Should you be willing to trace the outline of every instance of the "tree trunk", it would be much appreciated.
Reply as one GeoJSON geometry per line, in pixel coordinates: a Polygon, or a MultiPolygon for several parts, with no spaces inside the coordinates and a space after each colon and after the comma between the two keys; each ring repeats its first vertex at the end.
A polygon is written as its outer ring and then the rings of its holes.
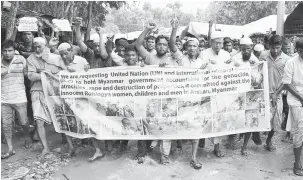
{"type": "Polygon", "coordinates": [[[92,27],[92,9],[93,1],[89,1],[88,8],[88,18],[87,29],[85,37],[85,41],[89,40],[90,36],[90,32],[92,27]]]}
{"type": "Polygon", "coordinates": [[[68,16],[69,10],[73,2],[72,1],[68,1],[67,7],[65,9],[63,16],[63,18],[66,18],[68,16]]]}
{"type": "Polygon", "coordinates": [[[7,29],[6,30],[5,40],[6,40],[10,39],[13,33],[15,26],[16,16],[19,4],[19,2],[17,1],[13,2],[11,2],[11,7],[9,12],[8,13],[7,29]]]}

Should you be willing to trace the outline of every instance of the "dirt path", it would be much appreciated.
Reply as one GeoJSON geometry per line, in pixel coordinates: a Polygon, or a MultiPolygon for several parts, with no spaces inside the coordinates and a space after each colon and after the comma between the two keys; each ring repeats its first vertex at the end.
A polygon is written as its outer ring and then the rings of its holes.
{"type": "MultiPolygon", "coordinates": [[[[194,180],[198,179],[217,180],[255,180],[259,179],[274,180],[298,180],[302,178],[294,176],[292,172],[293,159],[292,144],[281,142],[282,134],[281,132],[274,138],[274,142],[277,146],[277,151],[272,153],[264,150],[263,146],[256,146],[250,142],[248,147],[250,156],[246,157],[241,156],[239,147],[244,141],[238,142],[236,150],[230,150],[223,148],[226,152],[226,157],[220,159],[215,157],[212,153],[212,145],[209,140],[206,143],[206,148],[198,150],[198,158],[203,164],[202,170],[195,170],[189,167],[191,147],[189,142],[183,144],[183,154],[175,153],[171,155],[171,164],[164,166],[159,164],[159,148],[157,147],[153,153],[146,158],[145,164],[139,165],[134,158],[137,150],[136,145],[136,141],[130,141],[129,148],[125,153],[115,152],[106,155],[104,158],[92,163],[87,161],[94,151],[92,147],[79,147],[77,157],[72,159],[65,158],[56,152],[45,159],[40,159],[36,157],[41,150],[41,145],[38,145],[30,150],[22,149],[20,142],[16,145],[17,149],[17,155],[8,160],[2,161],[1,167],[2,171],[1,177],[3,179],[7,178],[13,174],[12,169],[17,169],[21,167],[25,167],[29,170],[24,179],[38,179],[71,180],[131,180],[136,179],[159,180],[165,180],[169,179],[178,180],[194,180]]],[[[51,148],[60,148],[61,136],[51,130],[48,134],[48,139],[50,139],[51,148]]],[[[2,152],[7,149],[2,146],[2,152]]],[[[266,137],[262,137],[263,141],[266,137]]]]}

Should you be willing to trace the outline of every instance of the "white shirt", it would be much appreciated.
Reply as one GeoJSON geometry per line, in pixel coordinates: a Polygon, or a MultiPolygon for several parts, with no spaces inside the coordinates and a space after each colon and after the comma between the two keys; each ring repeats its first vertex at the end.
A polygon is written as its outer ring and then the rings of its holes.
{"type": "Polygon", "coordinates": [[[231,66],[225,63],[225,62],[231,59],[231,58],[230,54],[226,51],[222,49],[220,50],[218,54],[216,54],[216,53],[212,48],[208,48],[200,53],[199,58],[202,59],[203,64],[206,63],[208,63],[207,68],[209,70],[218,69],[222,69],[230,67],[231,66]]]}
{"type": "MultiPolygon", "coordinates": [[[[282,81],[285,84],[291,84],[297,91],[300,95],[302,98],[303,96],[303,59],[298,55],[294,57],[293,57],[287,61],[284,70],[284,75],[282,81]]],[[[287,96],[287,101],[290,106],[299,106],[301,107],[302,105],[298,99],[291,93],[289,92],[287,96]]]]}
{"type": "Polygon", "coordinates": [[[249,60],[248,61],[244,61],[243,58],[242,54],[241,52],[237,54],[232,57],[232,62],[234,66],[239,67],[250,67],[252,63],[253,64],[258,63],[259,61],[257,57],[252,53],[251,52],[251,56],[249,60]],[[237,63],[238,65],[238,66],[236,65],[237,63]]]}
{"type": "Polygon", "coordinates": [[[179,65],[180,66],[186,67],[189,68],[199,68],[201,67],[203,63],[202,59],[198,58],[197,58],[194,60],[190,60],[188,55],[183,55],[183,53],[179,50],[178,49],[175,53],[171,53],[174,60],[176,60],[176,61],[179,65]]]}
{"type": "Polygon", "coordinates": [[[74,58],[73,62],[71,63],[70,63],[69,67],[76,70],[77,71],[79,71],[84,70],[84,66],[86,65],[90,65],[89,64],[86,59],[83,58],[79,56],[75,55],[74,58]]]}

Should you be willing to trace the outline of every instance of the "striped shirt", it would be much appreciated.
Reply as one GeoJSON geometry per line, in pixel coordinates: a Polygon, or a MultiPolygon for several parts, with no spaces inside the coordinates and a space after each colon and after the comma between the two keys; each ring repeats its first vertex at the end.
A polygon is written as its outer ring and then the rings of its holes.
{"type": "Polygon", "coordinates": [[[2,59],[1,66],[1,73],[8,72],[1,76],[2,80],[1,81],[1,103],[15,104],[19,103],[23,103],[27,102],[26,94],[25,91],[24,76],[26,76],[27,70],[27,65],[26,61],[24,57],[20,55],[15,55],[9,66],[5,66],[2,59]]]}

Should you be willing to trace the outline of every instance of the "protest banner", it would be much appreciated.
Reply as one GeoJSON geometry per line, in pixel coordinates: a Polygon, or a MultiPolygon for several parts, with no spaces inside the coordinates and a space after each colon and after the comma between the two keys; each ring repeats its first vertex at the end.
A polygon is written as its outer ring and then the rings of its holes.
{"type": "Polygon", "coordinates": [[[69,21],[65,19],[53,19],[52,21],[55,26],[58,32],[59,31],[68,31],[68,32],[72,31],[71,28],[69,21]]]}
{"type": "Polygon", "coordinates": [[[27,31],[36,32],[38,31],[38,27],[37,22],[38,22],[37,18],[33,17],[23,17],[19,19],[18,31],[21,32],[27,31]]]}
{"type": "Polygon", "coordinates": [[[84,138],[93,137],[99,139],[195,139],[220,136],[239,133],[270,130],[270,118],[267,62],[241,69],[237,68],[221,69],[211,71],[207,70],[182,68],[162,68],[150,66],[143,67],[119,67],[96,69],[92,69],[87,72],[80,72],[70,73],[63,70],[57,77],[47,73],[42,74],[43,89],[56,131],[78,138],[84,138]]]}

